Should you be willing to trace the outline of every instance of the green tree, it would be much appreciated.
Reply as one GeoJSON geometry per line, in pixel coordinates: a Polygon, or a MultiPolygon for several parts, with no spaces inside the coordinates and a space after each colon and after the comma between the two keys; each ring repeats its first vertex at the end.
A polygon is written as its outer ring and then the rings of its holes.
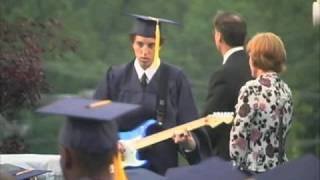
{"type": "MultiPolygon", "coordinates": [[[[125,15],[126,12],[156,16],[172,19],[181,23],[179,27],[169,26],[163,26],[163,35],[166,39],[164,46],[161,51],[162,60],[179,66],[184,69],[191,79],[199,109],[202,109],[207,91],[207,83],[210,76],[221,64],[222,56],[217,52],[213,43],[212,30],[212,18],[217,10],[236,11],[243,15],[247,21],[249,33],[248,39],[257,32],[271,31],[279,35],[285,43],[288,59],[288,70],[282,76],[291,88],[294,95],[295,110],[293,127],[289,135],[288,142],[289,157],[293,158],[305,153],[310,152],[320,155],[319,124],[320,115],[318,111],[320,102],[319,61],[320,51],[319,34],[319,27],[312,27],[311,9],[313,0],[282,0],[256,1],[252,0],[240,1],[177,0],[173,1],[157,0],[152,1],[146,0],[117,0],[112,1],[86,0],[31,0],[27,1],[9,0],[0,0],[0,16],[9,21],[13,22],[22,17],[28,18],[37,21],[53,18],[62,24],[63,30],[59,32],[59,37],[70,37],[76,40],[68,42],[75,45],[76,52],[71,51],[62,54],[44,55],[45,59],[44,63],[47,79],[52,88],[51,94],[57,94],[66,93],[75,94],[85,89],[93,89],[102,77],[109,66],[130,61],[133,57],[130,43],[128,37],[132,23],[132,18],[125,15]]],[[[39,120],[30,115],[34,122],[39,120]]],[[[45,129],[45,122],[40,128],[45,129]]],[[[35,126],[33,130],[41,129],[35,126]]],[[[30,139],[35,138],[31,134],[30,139]]]]}

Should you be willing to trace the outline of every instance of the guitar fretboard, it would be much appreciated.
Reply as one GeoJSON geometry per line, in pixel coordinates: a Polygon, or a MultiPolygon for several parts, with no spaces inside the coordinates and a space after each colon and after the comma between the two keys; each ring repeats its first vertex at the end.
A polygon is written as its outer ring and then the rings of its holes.
{"type": "Polygon", "coordinates": [[[179,134],[184,132],[185,131],[191,131],[200,127],[211,124],[210,125],[211,127],[215,127],[224,122],[225,117],[223,118],[216,118],[208,116],[190,122],[185,124],[180,125],[173,128],[168,129],[137,140],[133,140],[135,141],[131,143],[136,149],[140,149],[151,145],[165,140],[173,137],[174,134],[179,134]]]}

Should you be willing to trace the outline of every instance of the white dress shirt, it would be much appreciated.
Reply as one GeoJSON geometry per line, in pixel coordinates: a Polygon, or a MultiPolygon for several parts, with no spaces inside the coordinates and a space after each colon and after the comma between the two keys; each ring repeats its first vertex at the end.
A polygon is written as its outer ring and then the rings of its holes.
{"type": "Polygon", "coordinates": [[[223,56],[223,64],[225,64],[229,57],[234,53],[241,50],[244,50],[244,47],[242,46],[236,46],[238,47],[234,47],[228,50],[223,56]]]}
{"type": "Polygon", "coordinates": [[[155,67],[151,66],[148,68],[144,70],[140,65],[137,58],[136,60],[135,58],[134,66],[138,76],[138,77],[140,81],[144,73],[146,74],[147,78],[147,82],[148,84],[158,69],[160,67],[158,66],[155,67]]]}

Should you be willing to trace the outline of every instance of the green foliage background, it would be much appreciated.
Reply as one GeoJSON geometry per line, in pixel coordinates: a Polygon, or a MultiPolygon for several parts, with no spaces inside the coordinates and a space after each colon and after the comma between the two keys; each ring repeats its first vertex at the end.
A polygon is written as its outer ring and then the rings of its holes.
{"type": "MultiPolygon", "coordinates": [[[[259,0],[242,0],[238,1],[224,0],[211,1],[207,0],[110,0],[30,0],[26,1],[16,0],[0,0],[0,19],[13,22],[23,17],[41,21],[53,18],[60,22],[63,26],[59,36],[74,38],[78,47],[77,51],[51,55],[44,55],[43,62],[46,72],[47,79],[52,88],[51,92],[48,96],[60,94],[81,94],[85,90],[93,90],[110,65],[125,63],[134,58],[129,41],[128,36],[132,23],[132,18],[124,14],[129,12],[173,19],[181,23],[179,27],[169,26],[164,26],[163,31],[166,41],[160,55],[163,60],[183,68],[190,78],[192,82],[196,100],[201,112],[207,91],[207,84],[209,76],[221,65],[222,59],[216,50],[212,38],[212,18],[217,10],[235,11],[241,13],[248,22],[249,37],[258,32],[271,31],[281,36],[286,46],[288,58],[288,70],[282,76],[292,89],[294,96],[295,113],[293,126],[288,139],[288,150],[289,158],[294,158],[309,153],[320,155],[319,121],[320,91],[320,58],[319,27],[312,27],[312,0],[259,0]]],[[[52,120],[60,118],[53,117],[45,118],[34,115],[33,110],[20,111],[20,117],[29,128],[26,139],[32,153],[57,153],[56,138],[62,120],[52,120]]],[[[48,102],[47,97],[42,104],[48,102]]]]}

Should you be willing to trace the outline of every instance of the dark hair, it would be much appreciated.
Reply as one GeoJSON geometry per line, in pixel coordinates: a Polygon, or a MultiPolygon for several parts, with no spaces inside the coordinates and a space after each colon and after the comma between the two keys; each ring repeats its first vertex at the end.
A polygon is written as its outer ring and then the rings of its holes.
{"type": "Polygon", "coordinates": [[[221,33],[222,37],[226,43],[232,47],[237,46],[243,46],[244,44],[247,32],[246,27],[246,23],[244,19],[238,14],[229,12],[218,11],[213,20],[213,25],[216,30],[221,33]]]}
{"type": "MultiPolygon", "coordinates": [[[[132,43],[133,43],[137,34],[129,34],[129,38],[131,42],[132,43]]],[[[160,40],[160,46],[164,44],[165,40],[165,38],[161,37],[160,40]]],[[[154,38],[154,37],[153,36],[153,38],[154,38]]]]}
{"type": "Polygon", "coordinates": [[[90,153],[77,150],[72,149],[74,150],[72,150],[74,156],[77,160],[77,162],[83,173],[90,177],[92,176],[92,177],[106,170],[107,167],[108,169],[108,165],[111,165],[113,161],[113,157],[114,157],[116,153],[116,149],[111,150],[100,153],[90,153]]]}
{"type": "Polygon", "coordinates": [[[68,149],[71,151],[83,173],[89,176],[93,176],[102,171],[106,168],[112,163],[112,158],[116,155],[117,151],[117,143],[118,137],[116,125],[114,122],[102,122],[91,120],[69,117],[60,132],[60,137],[59,142],[63,147],[68,149]]]}

